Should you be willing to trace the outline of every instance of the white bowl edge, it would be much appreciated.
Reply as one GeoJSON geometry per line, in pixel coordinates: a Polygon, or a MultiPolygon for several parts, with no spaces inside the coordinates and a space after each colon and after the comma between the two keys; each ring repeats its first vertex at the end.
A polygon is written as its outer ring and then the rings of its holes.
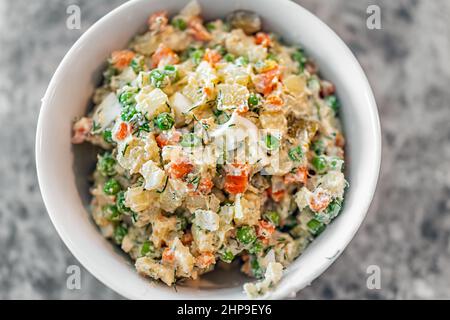
{"type": "MultiPolygon", "coordinates": [[[[357,204],[354,200],[351,204],[346,203],[343,213],[329,227],[287,271],[283,280],[268,298],[279,299],[287,296],[303,288],[324,271],[342,252],[357,231],[364,218],[369,207],[376,187],[381,159],[381,131],[375,101],[367,79],[355,57],[338,36],[322,22],[306,10],[287,0],[280,0],[276,2],[284,11],[289,10],[301,13],[305,19],[310,19],[313,25],[327,33],[336,51],[345,53],[344,61],[350,61],[347,67],[352,68],[352,72],[361,81],[360,86],[366,95],[367,117],[371,132],[365,132],[368,140],[373,143],[371,153],[365,157],[369,164],[364,176],[369,180],[365,184],[365,196],[357,204]],[[351,208],[353,215],[347,214],[351,208]],[[339,235],[333,233],[338,228],[339,235]],[[347,227],[350,231],[342,232],[347,227]],[[298,277],[299,281],[292,281],[298,277]]],[[[154,3],[159,1],[136,0],[124,4],[111,12],[101,19],[93,26],[85,32],[65,56],[52,79],[46,92],[43,101],[42,109],[39,116],[36,141],[36,163],[40,188],[51,219],[57,231],[67,246],[75,256],[94,276],[114,290],[128,298],[177,298],[181,299],[194,298],[245,298],[245,295],[238,295],[236,290],[226,290],[216,295],[194,291],[177,294],[171,290],[151,284],[136,275],[124,275],[123,281],[141,281],[140,285],[129,287],[120,283],[115,279],[116,275],[104,270],[113,267],[119,267],[117,259],[107,258],[110,253],[104,255],[104,263],[97,264],[89,250],[79,245],[78,238],[74,238],[64,223],[65,218],[58,214],[63,206],[53,197],[56,191],[50,183],[59,177],[52,177],[50,172],[52,168],[46,163],[47,133],[51,118],[48,104],[55,95],[55,91],[63,74],[67,73],[71,59],[86,45],[85,41],[94,33],[96,28],[126,9],[133,6],[154,3]]],[[[258,6],[270,5],[268,0],[258,1],[234,1],[229,7],[237,8],[258,2],[258,6]]],[[[77,208],[89,219],[83,207],[77,208]]],[[[109,251],[106,241],[101,250],[109,251]]],[[[182,1],[172,0],[165,3],[181,3],[182,1]]],[[[339,95],[340,89],[340,83],[336,83],[339,95]]],[[[98,232],[93,227],[91,231],[98,232]]],[[[347,105],[343,102],[343,109],[347,105]]],[[[199,1],[203,4],[208,2],[199,1]]]]}

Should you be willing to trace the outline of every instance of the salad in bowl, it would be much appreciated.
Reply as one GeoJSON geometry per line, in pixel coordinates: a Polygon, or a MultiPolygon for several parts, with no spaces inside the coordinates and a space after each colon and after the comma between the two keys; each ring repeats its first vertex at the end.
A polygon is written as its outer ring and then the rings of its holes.
{"type": "Polygon", "coordinates": [[[290,265],[341,211],[347,182],[343,172],[345,160],[344,151],[345,140],[340,121],[340,103],[333,83],[321,78],[318,65],[306,55],[302,47],[289,45],[278,35],[262,28],[261,18],[254,12],[243,10],[234,11],[224,19],[203,20],[199,3],[193,1],[172,17],[165,11],[152,12],[148,18],[146,31],[134,37],[126,49],[113,51],[109,57],[101,85],[96,89],[92,98],[95,107],[86,116],[75,119],[72,143],[79,144],[87,142],[98,146],[97,164],[92,176],[90,211],[99,231],[130,256],[138,273],[171,286],[187,279],[196,279],[209,272],[228,264],[238,265],[242,272],[255,279],[243,285],[248,297],[263,296],[281,280],[284,269],[290,265]]]}

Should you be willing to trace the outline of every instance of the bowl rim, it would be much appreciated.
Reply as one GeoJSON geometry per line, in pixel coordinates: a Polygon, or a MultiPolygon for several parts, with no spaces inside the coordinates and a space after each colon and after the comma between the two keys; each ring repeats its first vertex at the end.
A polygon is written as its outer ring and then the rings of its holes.
{"type": "MultiPolygon", "coordinates": [[[[289,7],[293,10],[301,10],[303,15],[307,15],[316,20],[339,45],[341,50],[349,57],[363,81],[362,85],[367,95],[367,110],[370,114],[375,146],[372,146],[376,157],[370,176],[371,181],[368,185],[367,196],[361,206],[362,210],[358,220],[354,221],[351,232],[347,232],[340,242],[342,250],[338,251],[328,262],[315,269],[308,279],[298,283],[294,282],[289,283],[281,290],[274,289],[267,298],[274,299],[284,298],[293,292],[297,292],[309,284],[327,269],[341,254],[359,229],[367,214],[376,190],[381,166],[381,152],[382,148],[381,127],[376,102],[369,81],[357,59],[341,38],[324,22],[314,14],[297,3],[290,0],[278,0],[277,4],[289,7]]],[[[50,210],[52,200],[45,181],[41,161],[45,160],[41,149],[44,119],[48,116],[48,101],[58,83],[57,81],[64,70],[68,67],[69,57],[75,54],[81,47],[89,36],[96,28],[107,20],[112,18],[118,12],[133,6],[143,0],[131,0],[120,5],[107,13],[94,23],[80,36],[63,57],[51,79],[43,97],[36,130],[35,157],[38,181],[42,197],[48,214],[58,234],[68,249],[85,268],[97,279],[120,295],[131,299],[137,297],[121,287],[109,281],[91,260],[80,248],[70,240],[56,220],[54,211],[50,210]]]]}

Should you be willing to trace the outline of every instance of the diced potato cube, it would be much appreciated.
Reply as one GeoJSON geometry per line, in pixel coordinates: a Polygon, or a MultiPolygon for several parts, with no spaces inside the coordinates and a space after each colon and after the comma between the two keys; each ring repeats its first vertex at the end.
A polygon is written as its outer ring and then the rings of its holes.
{"type": "Polygon", "coordinates": [[[206,102],[208,98],[203,88],[199,85],[198,81],[194,78],[190,78],[188,83],[182,90],[182,94],[188,98],[193,103],[192,106],[198,106],[203,104],[206,103],[206,102]]]}
{"type": "Polygon", "coordinates": [[[309,200],[312,195],[311,191],[309,191],[306,187],[302,187],[295,195],[295,201],[300,211],[307,207],[309,204],[309,200]]]}
{"type": "Polygon", "coordinates": [[[176,92],[175,94],[170,97],[170,104],[173,109],[175,113],[175,116],[176,124],[180,125],[184,123],[185,119],[185,114],[189,112],[189,111],[192,107],[192,101],[182,94],[183,93],[176,92]]]}
{"type": "Polygon", "coordinates": [[[208,62],[204,61],[202,61],[197,68],[195,72],[195,75],[198,82],[202,87],[206,87],[213,88],[214,84],[218,82],[218,78],[215,70],[208,62]]]}
{"type": "Polygon", "coordinates": [[[343,196],[346,184],[345,178],[343,173],[339,171],[331,171],[320,177],[319,178],[316,183],[316,185],[324,189],[333,197],[341,199],[343,198],[343,196]]]}
{"type": "Polygon", "coordinates": [[[201,252],[213,252],[217,250],[216,246],[217,244],[217,238],[215,233],[204,230],[195,225],[193,225],[192,230],[191,228],[194,243],[197,250],[201,252]]]}
{"type": "Polygon", "coordinates": [[[221,110],[239,109],[245,109],[248,105],[249,92],[246,87],[238,84],[218,84],[217,88],[219,96],[217,109],[221,110]]]}
{"type": "Polygon", "coordinates": [[[287,120],[283,113],[278,111],[271,111],[263,110],[260,114],[260,121],[262,128],[267,129],[279,130],[284,135],[287,131],[287,120]]]}
{"type": "Polygon", "coordinates": [[[258,195],[251,192],[247,192],[243,195],[237,195],[235,202],[235,209],[234,222],[238,225],[257,225],[261,217],[260,209],[261,205],[261,199],[258,195]]]}
{"type": "Polygon", "coordinates": [[[158,190],[162,188],[164,184],[166,175],[165,174],[164,170],[160,169],[156,164],[156,163],[151,160],[149,160],[141,167],[140,172],[143,177],[144,177],[145,181],[144,188],[147,190],[158,190]]]}
{"type": "Polygon", "coordinates": [[[214,195],[209,195],[197,194],[199,195],[194,194],[186,198],[185,203],[186,208],[192,213],[199,209],[207,209],[215,211],[219,208],[220,204],[220,200],[214,195]]]}
{"type": "Polygon", "coordinates": [[[155,89],[151,89],[148,87],[143,89],[136,95],[135,99],[137,103],[136,109],[146,115],[148,118],[152,118],[163,112],[167,112],[170,111],[168,105],[167,107],[168,102],[168,98],[166,94],[162,90],[157,88],[155,89]]]}
{"type": "Polygon", "coordinates": [[[149,134],[140,138],[134,137],[119,144],[117,159],[120,165],[124,168],[129,170],[131,174],[138,173],[144,163],[150,160],[155,161],[155,162],[159,161],[159,150],[153,133],[149,133],[149,134]]]}
{"type": "Polygon", "coordinates": [[[162,281],[168,285],[172,285],[175,281],[175,274],[173,268],[163,265],[155,261],[148,257],[141,257],[136,260],[135,266],[138,272],[143,275],[148,276],[156,280],[160,279],[162,281]]]}
{"type": "Polygon", "coordinates": [[[182,157],[182,146],[166,145],[168,146],[164,146],[161,152],[161,156],[164,164],[174,161],[175,161],[181,157],[182,157]]]}
{"type": "Polygon", "coordinates": [[[147,210],[151,206],[158,206],[158,198],[159,198],[157,193],[151,191],[145,190],[141,187],[132,187],[127,190],[125,194],[125,203],[127,207],[136,212],[147,210]]]}
{"type": "Polygon", "coordinates": [[[178,276],[183,277],[187,277],[191,276],[195,261],[195,259],[190,252],[188,247],[184,246],[181,241],[177,238],[175,238],[171,245],[171,249],[174,254],[176,271],[178,276]]]}
{"type": "Polygon", "coordinates": [[[232,84],[234,83],[239,84],[245,86],[247,86],[250,80],[250,76],[247,68],[238,65],[232,64],[224,64],[223,68],[217,67],[219,68],[218,73],[224,83],[232,84]]]}
{"type": "Polygon", "coordinates": [[[130,83],[135,79],[136,75],[131,67],[127,67],[118,75],[112,77],[111,79],[111,83],[110,85],[113,90],[116,90],[130,83]]]}
{"type": "Polygon", "coordinates": [[[186,185],[182,181],[178,179],[173,179],[169,178],[164,192],[160,194],[160,201],[162,209],[168,212],[174,212],[177,208],[181,206],[186,195],[187,191],[186,185]]]}
{"type": "Polygon", "coordinates": [[[127,235],[123,238],[121,246],[122,250],[128,253],[131,251],[134,245],[134,243],[132,237],[128,235],[127,235]]]}
{"type": "Polygon", "coordinates": [[[234,215],[234,207],[230,205],[225,205],[220,208],[219,214],[221,221],[223,221],[224,224],[229,224],[232,222],[234,215]]]}
{"type": "Polygon", "coordinates": [[[120,117],[121,106],[116,95],[113,93],[109,93],[98,106],[97,106],[93,115],[93,119],[99,127],[98,131],[103,130],[115,120],[119,115],[120,117]]]}
{"type": "Polygon", "coordinates": [[[253,37],[247,35],[240,29],[233,29],[227,37],[225,43],[226,48],[228,52],[237,56],[247,56],[251,62],[254,62],[265,59],[267,55],[267,50],[265,47],[257,45],[254,42],[253,37]]]}
{"type": "Polygon", "coordinates": [[[297,95],[302,93],[305,92],[306,82],[305,78],[299,75],[289,75],[283,80],[283,84],[284,84],[288,92],[292,94],[297,95]]]}
{"type": "Polygon", "coordinates": [[[176,228],[177,220],[175,216],[168,217],[164,215],[160,212],[155,212],[151,214],[150,220],[152,227],[152,233],[150,239],[157,248],[159,248],[165,243],[169,240],[173,239],[174,235],[176,235],[176,228]]]}
{"type": "Polygon", "coordinates": [[[219,215],[216,213],[210,210],[203,210],[199,209],[195,211],[194,225],[195,224],[201,228],[210,231],[217,231],[219,227],[219,215]]]}

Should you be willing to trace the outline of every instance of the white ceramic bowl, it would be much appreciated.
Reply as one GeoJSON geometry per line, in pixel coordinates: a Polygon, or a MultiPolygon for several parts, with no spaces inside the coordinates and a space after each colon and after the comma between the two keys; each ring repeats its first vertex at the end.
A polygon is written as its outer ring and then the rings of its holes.
{"type": "MultiPolygon", "coordinates": [[[[246,297],[242,292],[242,279],[232,272],[226,277],[213,273],[199,283],[174,289],[146,280],[138,275],[128,260],[103,238],[92,221],[86,207],[88,196],[86,179],[92,167],[89,156],[71,145],[71,126],[74,118],[85,114],[92,93],[99,80],[104,61],[113,50],[124,48],[133,35],[141,31],[150,13],[164,9],[174,14],[187,2],[183,0],[134,0],[126,3],[105,16],[83,34],[64,58],[53,77],[43,100],[37,129],[36,146],[36,159],[39,182],[43,198],[52,221],[60,236],[71,251],[84,267],[105,284],[124,296],[133,299],[240,299],[246,297]]],[[[221,17],[236,9],[245,9],[257,12],[263,19],[265,29],[278,33],[291,44],[301,44],[310,56],[317,62],[324,77],[335,83],[343,106],[341,114],[347,143],[346,156],[347,178],[350,184],[342,214],[308,248],[285,272],[283,279],[269,297],[275,299],[287,297],[308,285],[328,267],[342,252],[357,231],[366,214],[376,187],[380,164],[381,145],[380,128],[376,105],[370,86],[359,64],[351,52],[338,36],[314,15],[289,0],[200,0],[206,20],[221,17]]]]}

